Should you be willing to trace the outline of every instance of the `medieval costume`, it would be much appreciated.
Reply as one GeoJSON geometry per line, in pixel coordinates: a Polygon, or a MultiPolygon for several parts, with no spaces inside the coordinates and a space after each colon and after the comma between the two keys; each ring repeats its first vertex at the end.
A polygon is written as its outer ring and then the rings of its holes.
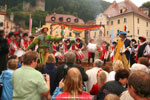
{"type": "Polygon", "coordinates": [[[115,50],[114,55],[114,60],[121,60],[123,64],[125,69],[129,70],[130,66],[130,53],[132,46],[132,42],[128,39],[126,38],[126,34],[128,34],[124,31],[120,31],[119,33],[119,37],[122,39],[118,40],[115,50]]]}
{"type": "Polygon", "coordinates": [[[29,46],[31,42],[29,41],[28,34],[26,33],[23,34],[23,39],[21,41],[21,48],[25,51],[26,51],[28,46],[29,46]]]}
{"type": "Polygon", "coordinates": [[[48,29],[48,27],[44,25],[42,28],[41,33],[41,35],[40,35],[34,39],[30,45],[29,44],[28,49],[30,49],[34,46],[38,44],[38,49],[40,61],[40,63],[45,64],[49,53],[53,53],[52,45],[52,41],[58,40],[62,40],[60,39],[62,38],[50,35],[47,35],[48,29]]]}
{"type": "Polygon", "coordinates": [[[82,44],[80,39],[78,37],[76,40],[75,47],[76,60],[78,64],[78,61],[81,65],[81,60],[84,59],[84,55],[82,51],[83,47],[83,44],[82,44]]]}

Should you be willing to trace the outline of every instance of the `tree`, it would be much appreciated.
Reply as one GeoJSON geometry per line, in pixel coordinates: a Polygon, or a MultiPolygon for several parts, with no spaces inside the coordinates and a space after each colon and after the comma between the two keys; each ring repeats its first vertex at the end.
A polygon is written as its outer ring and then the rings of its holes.
{"type": "Polygon", "coordinates": [[[141,7],[144,7],[149,9],[149,14],[148,14],[150,17],[150,1],[143,3],[141,7]]]}

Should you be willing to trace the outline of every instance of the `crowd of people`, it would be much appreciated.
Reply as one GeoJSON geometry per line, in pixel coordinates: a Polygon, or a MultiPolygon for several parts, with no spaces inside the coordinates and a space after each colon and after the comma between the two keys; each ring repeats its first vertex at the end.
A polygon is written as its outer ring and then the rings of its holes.
{"type": "Polygon", "coordinates": [[[86,45],[82,39],[77,38],[73,41],[69,39],[64,39],[60,37],[49,35],[47,35],[48,29],[46,26],[43,26],[41,30],[41,34],[35,37],[31,36],[29,37],[27,33],[25,33],[21,36],[20,32],[11,32],[7,37],[2,29],[0,32],[0,69],[1,77],[0,75],[1,93],[1,100],[150,100],[150,71],[149,67],[150,47],[146,41],[146,37],[139,37],[139,43],[136,43],[135,39],[130,40],[126,38],[127,33],[125,31],[121,31],[118,33],[120,38],[117,42],[113,42],[111,45],[104,40],[101,45],[96,44],[92,38],[87,45],[86,45]],[[87,50],[88,54],[87,62],[91,68],[86,71],[81,64],[85,57],[83,52],[87,50]],[[99,58],[95,58],[95,52],[97,51],[100,53],[99,58]],[[60,65],[56,66],[57,62],[63,62],[60,65]],[[90,61],[92,58],[92,66],[90,66],[90,61]]]}

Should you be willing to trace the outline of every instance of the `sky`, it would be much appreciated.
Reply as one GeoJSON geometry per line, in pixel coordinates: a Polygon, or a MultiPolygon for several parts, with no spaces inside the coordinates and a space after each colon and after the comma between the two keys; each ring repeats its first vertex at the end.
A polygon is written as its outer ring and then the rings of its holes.
{"type": "MultiPolygon", "coordinates": [[[[150,0],[130,0],[139,7],[144,3],[148,1],[150,1],[150,0]]],[[[111,2],[111,3],[115,0],[103,0],[106,1],[111,2]]],[[[125,0],[116,0],[116,2],[120,2],[125,0]]]]}

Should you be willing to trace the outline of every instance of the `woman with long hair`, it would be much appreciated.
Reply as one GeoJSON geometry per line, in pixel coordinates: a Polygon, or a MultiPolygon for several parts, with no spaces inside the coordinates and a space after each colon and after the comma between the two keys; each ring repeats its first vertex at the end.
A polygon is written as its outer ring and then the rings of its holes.
{"type": "Polygon", "coordinates": [[[92,100],[92,99],[88,93],[82,90],[82,77],[80,71],[76,68],[70,68],[67,72],[67,74],[64,81],[64,89],[63,93],[59,94],[56,98],[56,100],[63,100],[61,99],[69,100],[67,99],[72,100],[70,99],[75,100],[92,100]]]}

